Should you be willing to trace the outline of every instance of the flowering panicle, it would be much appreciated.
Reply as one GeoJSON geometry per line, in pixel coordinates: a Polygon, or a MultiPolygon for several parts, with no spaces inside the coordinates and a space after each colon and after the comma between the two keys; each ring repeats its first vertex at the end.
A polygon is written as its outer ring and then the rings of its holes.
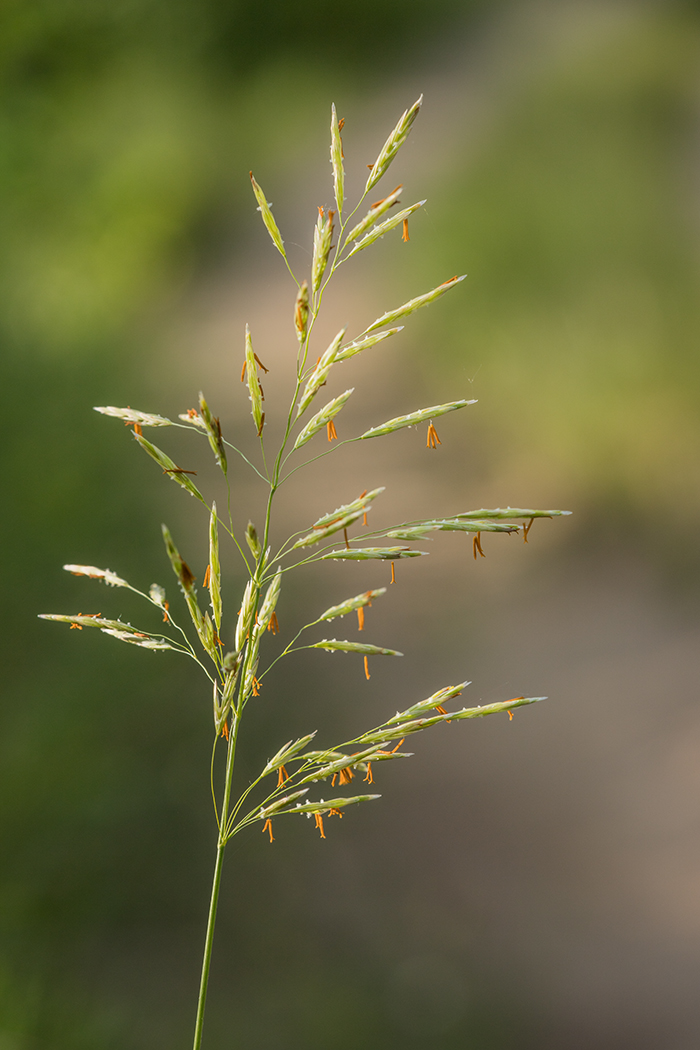
{"type": "MultiPolygon", "coordinates": [[[[384,313],[346,343],[345,326],[329,342],[316,346],[324,321],[317,325],[326,287],[339,267],[395,229],[394,246],[409,239],[408,221],[421,210],[425,200],[400,208],[401,184],[374,202],[367,195],[385,174],[408,137],[422,104],[422,96],[401,117],[371,164],[364,192],[352,210],[346,199],[342,122],[333,105],[329,139],[335,210],[319,207],[307,279],[296,279],[266,194],[251,173],[249,177],[263,224],[295,282],[292,346],[281,344],[274,365],[288,360],[291,397],[279,425],[266,429],[265,396],[260,374],[268,372],[253,347],[249,325],[246,325],[242,378],[251,406],[255,435],[249,430],[245,450],[224,439],[219,419],[201,391],[196,406],[178,415],[180,421],[127,407],[101,406],[94,410],[125,423],[140,447],[168,477],[206,507],[208,532],[197,569],[203,569],[203,589],[210,600],[204,611],[198,601],[195,575],[164,524],[162,539],[192,624],[181,626],[159,583],[141,591],[110,570],[75,563],[63,567],[76,576],[127,589],[147,602],[151,630],[94,612],[42,615],[79,632],[92,629],[138,648],[171,651],[194,660],[212,688],[213,748],[209,771],[217,825],[217,864],[209,919],[193,1050],[201,1050],[204,1010],[223,852],[229,839],[255,824],[274,844],[273,822],[290,815],[306,815],[323,840],[330,831],[325,818],[340,816],[351,806],[378,799],[378,793],[309,799],[314,783],[343,791],[354,783],[373,784],[384,762],[411,758],[402,748],[405,738],[441,725],[512,712],[546,698],[525,696],[450,710],[469,682],[438,689],[426,698],[400,700],[400,710],[366,732],[323,750],[310,749],[315,732],[268,746],[273,755],[235,798],[235,758],[247,740],[239,731],[250,699],[284,689],[285,676],[265,677],[277,664],[295,651],[342,653],[361,658],[365,679],[370,680],[370,662],[376,656],[402,657],[401,651],[352,638],[299,641],[303,633],[353,613],[347,630],[368,637],[373,617],[365,613],[389,589],[356,582],[352,589],[360,592],[339,601],[291,632],[289,640],[279,631],[297,620],[301,592],[286,586],[288,571],[323,562],[389,562],[393,584],[396,562],[424,557],[428,552],[405,544],[455,533],[471,536],[474,558],[483,556],[482,533],[521,533],[526,542],[534,519],[562,517],[567,511],[503,507],[443,514],[373,527],[382,507],[372,516],[372,530],[361,532],[361,541],[349,531],[368,528],[368,514],[384,489],[376,486],[332,511],[319,512],[335,500],[336,484],[347,476],[345,462],[326,483],[308,490],[302,520],[308,524],[285,538],[278,537],[277,494],[307,464],[297,453],[324,429],[330,445],[320,445],[309,463],[334,453],[341,446],[427,424],[426,447],[436,451],[442,443],[434,421],[477,402],[461,399],[407,413],[362,431],[349,419],[339,442],[336,423],[355,388],[328,395],[331,399],[310,418],[303,417],[337,373],[335,366],[403,331],[396,323],[459,287],[465,276],[456,276],[384,313]],[[210,483],[209,473],[181,465],[143,435],[143,428],[176,426],[207,440],[198,447],[213,454],[225,498],[204,496],[210,483]],[[252,472],[265,496],[257,528],[250,520],[246,527],[241,501],[247,489],[240,484],[234,461],[252,472]],[[224,545],[239,560],[231,579],[227,578],[224,545]],[[223,601],[223,591],[233,587],[233,600],[223,601]],[[269,434],[281,436],[274,451],[269,434]]],[[[453,426],[439,423],[444,440],[453,426]]],[[[378,565],[365,565],[364,572],[376,573],[378,565]]],[[[362,688],[359,658],[354,665],[362,688]]],[[[365,460],[364,472],[373,469],[371,460],[365,460]]],[[[220,383],[216,402],[227,387],[220,383]]]]}

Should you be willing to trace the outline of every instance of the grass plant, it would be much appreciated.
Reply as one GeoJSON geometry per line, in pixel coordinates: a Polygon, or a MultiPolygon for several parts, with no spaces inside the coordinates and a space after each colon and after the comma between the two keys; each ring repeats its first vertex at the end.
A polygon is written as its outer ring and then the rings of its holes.
{"type": "Polygon", "coordinates": [[[278,547],[272,539],[285,531],[275,518],[275,495],[303,466],[334,453],[342,445],[386,436],[404,428],[427,424],[427,446],[435,450],[440,443],[434,420],[476,403],[462,399],[413,411],[376,425],[342,442],[337,439],[335,420],[355,391],[347,388],[318,408],[324,386],[342,372],[341,363],[401,332],[403,319],[458,288],[464,278],[457,275],[386,313],[349,340],[342,328],[316,359],[311,347],[326,288],[340,267],[393,230],[407,241],[409,220],[425,202],[399,208],[400,186],[366,208],[367,197],[387,172],[409,134],[421,107],[421,99],[403,113],[369,170],[364,190],[352,210],[346,208],[342,122],[332,106],[330,136],[335,209],[320,208],[314,231],[311,270],[307,280],[299,280],[292,270],[277,223],[261,187],[251,173],[251,185],[265,226],[296,287],[290,330],[290,368],[294,369],[293,393],[278,448],[267,448],[265,400],[260,373],[266,371],[255,350],[250,329],[245,328],[242,382],[246,383],[252,414],[251,447],[240,449],[227,440],[203,393],[197,406],[174,419],[129,408],[102,406],[95,410],[130,425],[134,439],[165,475],[201,504],[207,519],[208,565],[202,586],[209,608],[200,605],[197,582],[166,525],[162,526],[165,548],[191,622],[186,630],[159,583],[140,590],[111,570],[80,564],[65,564],[66,571],[134,592],[161,613],[163,625],[155,631],[97,614],[43,614],[43,618],[69,624],[72,629],[94,629],[120,641],[155,651],[171,651],[198,663],[212,697],[211,787],[218,837],[194,1034],[194,1050],[202,1046],[206,1001],[225,849],[233,837],[257,825],[274,843],[274,823],[289,816],[311,818],[318,833],[325,839],[326,821],[349,807],[380,798],[371,789],[377,764],[411,757],[402,747],[406,739],[437,725],[513,711],[546,698],[521,696],[482,706],[447,708],[470,683],[443,686],[427,698],[409,704],[354,738],[318,748],[312,731],[281,744],[270,726],[270,759],[237,798],[233,791],[233,773],[246,710],[259,694],[263,680],[275,664],[301,649],[349,653],[361,658],[368,679],[370,658],[403,655],[390,647],[340,638],[315,638],[325,624],[355,613],[359,630],[364,631],[365,610],[387,592],[381,586],[347,598],[313,616],[272,658],[265,656],[265,636],[279,632],[278,612],[287,573],[324,561],[389,561],[394,582],[394,562],[427,554],[409,545],[439,531],[470,534],[475,558],[482,556],[481,533],[490,532],[527,535],[534,518],[558,516],[569,512],[528,508],[481,509],[401,522],[373,531],[366,518],[383,488],[365,492],[332,511],[324,511],[302,531],[288,535],[278,547]],[[224,513],[196,486],[194,472],[181,467],[163,450],[144,436],[144,429],[181,427],[207,442],[226,484],[227,507],[224,513]],[[266,514],[260,533],[250,521],[245,529],[233,522],[229,460],[235,455],[267,492],[266,514]],[[220,550],[220,540],[233,543],[248,578],[242,593],[225,602],[237,612],[224,620],[220,550]],[[356,780],[368,787],[355,795],[342,791],[356,780]],[[305,445],[322,441],[325,432],[327,448],[306,452],[305,445]],[[359,522],[362,532],[352,538],[348,531],[359,522]]]}

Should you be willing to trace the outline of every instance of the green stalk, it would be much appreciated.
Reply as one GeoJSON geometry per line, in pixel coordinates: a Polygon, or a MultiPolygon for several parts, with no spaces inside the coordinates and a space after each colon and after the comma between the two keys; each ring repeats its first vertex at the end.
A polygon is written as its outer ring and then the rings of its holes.
{"type": "Polygon", "coordinates": [[[205,1010],[216,920],[224,855],[226,844],[226,826],[228,818],[239,719],[236,715],[235,724],[231,732],[227,754],[226,779],[219,834],[205,941],[194,1037],[193,1050],[201,1050],[205,1010]]]}

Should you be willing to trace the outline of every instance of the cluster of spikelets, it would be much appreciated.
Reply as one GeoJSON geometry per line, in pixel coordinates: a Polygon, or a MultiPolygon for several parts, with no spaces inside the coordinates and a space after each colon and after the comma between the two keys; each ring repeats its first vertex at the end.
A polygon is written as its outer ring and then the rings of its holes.
{"type": "MultiPolygon", "coordinates": [[[[198,407],[180,415],[177,421],[156,414],[109,406],[95,410],[131,425],[136,441],[165,474],[207,507],[209,518],[209,559],[204,581],[210,608],[200,607],[195,578],[164,525],[163,533],[167,554],[184,599],[196,636],[193,640],[175,618],[163,588],[156,583],[145,593],[108,569],[73,564],[64,566],[67,571],[132,590],[161,611],[164,625],[159,631],[143,630],[99,614],[47,615],[43,618],[69,623],[73,629],[95,628],[119,640],[153,650],[172,650],[195,660],[211,680],[215,741],[228,741],[225,784],[217,812],[219,848],[244,827],[261,820],[272,841],[272,819],[289,814],[311,815],[324,838],[323,818],[349,805],[380,797],[371,793],[307,801],[308,785],[324,781],[345,786],[361,773],[365,783],[373,783],[372,764],[409,757],[400,747],[406,737],[438,724],[509,711],[544,698],[520,697],[493,704],[447,711],[444,704],[456,698],[469,683],[448,687],[400,711],[375,728],[324,751],[309,750],[313,732],[283,746],[233,805],[230,795],[235,743],[246,704],[259,693],[263,676],[282,658],[302,648],[361,655],[369,678],[368,657],[402,655],[395,650],[368,643],[334,639],[297,644],[303,631],[354,612],[363,631],[365,608],[385,593],[386,587],[371,590],[336,604],[305,625],[264,670],[260,670],[261,644],[266,632],[278,632],[277,608],[284,574],[298,566],[325,560],[389,560],[394,581],[394,562],[426,554],[404,543],[423,539],[433,532],[464,532],[472,535],[474,556],[483,555],[480,536],[483,532],[522,533],[525,540],[533,519],[567,513],[562,511],[515,508],[480,509],[431,519],[407,521],[364,533],[361,547],[347,532],[361,518],[365,527],[372,504],[384,489],[375,489],[320,517],[301,533],[292,534],[274,553],[270,541],[274,494],[303,463],[288,467],[288,460],[325,428],[329,442],[336,441],[335,419],[353,394],[353,388],[341,393],[303,421],[336,366],[403,330],[394,323],[439,299],[464,279],[459,275],[387,312],[349,341],[342,328],[313,365],[308,365],[311,338],[327,284],[342,264],[394,229],[401,228],[404,240],[408,240],[408,220],[425,202],[421,201],[396,211],[402,186],[372,204],[362,218],[355,217],[366,197],[389,168],[420,110],[421,98],[401,118],[372,164],[360,202],[344,219],[345,182],[342,126],[333,106],[331,124],[331,157],[336,209],[320,208],[314,232],[310,281],[298,281],[292,271],[278,226],[262,189],[251,173],[252,187],[266,228],[297,286],[293,315],[297,343],[295,392],[290,405],[284,437],[273,461],[266,456],[264,394],[259,372],[266,371],[254,349],[250,331],[246,325],[242,381],[246,382],[261,457],[256,461],[227,440],[202,393],[198,407]],[[233,451],[269,490],[267,512],[261,538],[251,522],[239,539],[229,510],[223,518],[193,482],[194,472],[178,466],[167,453],[143,436],[143,428],[184,427],[206,438],[226,481],[230,507],[229,456],[233,451]],[[248,572],[230,648],[222,643],[223,610],[219,542],[221,530],[234,542],[248,572]],[[264,779],[276,774],[277,780],[261,801],[249,799],[264,779]],[[382,537],[402,544],[368,546],[367,540],[382,537]],[[344,541],[340,547],[326,541],[340,533],[344,541]]],[[[326,449],[325,456],[343,444],[379,437],[428,422],[428,447],[441,443],[432,420],[475,403],[471,400],[458,400],[398,416],[326,449]]]]}

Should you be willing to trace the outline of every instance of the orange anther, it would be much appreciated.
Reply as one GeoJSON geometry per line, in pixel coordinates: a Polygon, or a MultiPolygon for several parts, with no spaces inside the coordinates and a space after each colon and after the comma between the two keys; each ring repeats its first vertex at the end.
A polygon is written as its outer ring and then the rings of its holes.
{"type": "Polygon", "coordinates": [[[279,626],[278,619],[276,613],[274,610],[268,623],[267,630],[276,635],[279,631],[279,626]]]}
{"type": "Polygon", "coordinates": [[[403,229],[402,238],[403,242],[408,242],[410,238],[409,233],[408,218],[403,219],[403,229]]]}
{"type": "Polygon", "coordinates": [[[358,631],[364,631],[364,608],[360,606],[357,610],[358,624],[358,631]]]}
{"type": "Polygon", "coordinates": [[[320,813],[314,813],[315,819],[315,826],[319,829],[321,838],[325,839],[325,836],[323,824],[323,819],[320,813]]]}
{"type": "Polygon", "coordinates": [[[367,772],[363,782],[374,783],[371,767],[371,762],[367,762],[367,772]]]}
{"type": "Polygon", "coordinates": [[[427,435],[427,447],[435,449],[441,442],[439,438],[436,430],[432,422],[429,425],[427,435]]]}
{"type": "Polygon", "coordinates": [[[272,831],[272,825],[271,820],[269,817],[264,824],[262,830],[263,833],[268,832],[270,837],[270,843],[274,842],[274,837],[272,831]]]}
{"type": "Polygon", "coordinates": [[[327,424],[327,433],[329,442],[333,440],[338,438],[337,432],[333,420],[329,420],[327,424]]]}
{"type": "Polygon", "coordinates": [[[395,571],[394,562],[392,559],[391,564],[391,584],[394,584],[396,582],[395,571]]]}
{"type": "Polygon", "coordinates": [[[370,674],[368,664],[368,658],[365,654],[364,661],[364,667],[366,679],[369,680],[370,678],[370,674]]]}
{"type": "Polygon", "coordinates": [[[280,766],[278,770],[278,780],[277,787],[281,787],[288,778],[289,780],[289,776],[284,766],[280,766]]]}
{"type": "Polygon", "coordinates": [[[473,538],[473,547],[474,559],[477,560],[477,550],[481,557],[486,557],[481,546],[480,537],[480,532],[477,532],[473,538]]]}
{"type": "Polygon", "coordinates": [[[209,586],[211,575],[211,566],[212,565],[208,564],[206,569],[204,578],[203,583],[203,587],[205,588],[209,586]]]}

